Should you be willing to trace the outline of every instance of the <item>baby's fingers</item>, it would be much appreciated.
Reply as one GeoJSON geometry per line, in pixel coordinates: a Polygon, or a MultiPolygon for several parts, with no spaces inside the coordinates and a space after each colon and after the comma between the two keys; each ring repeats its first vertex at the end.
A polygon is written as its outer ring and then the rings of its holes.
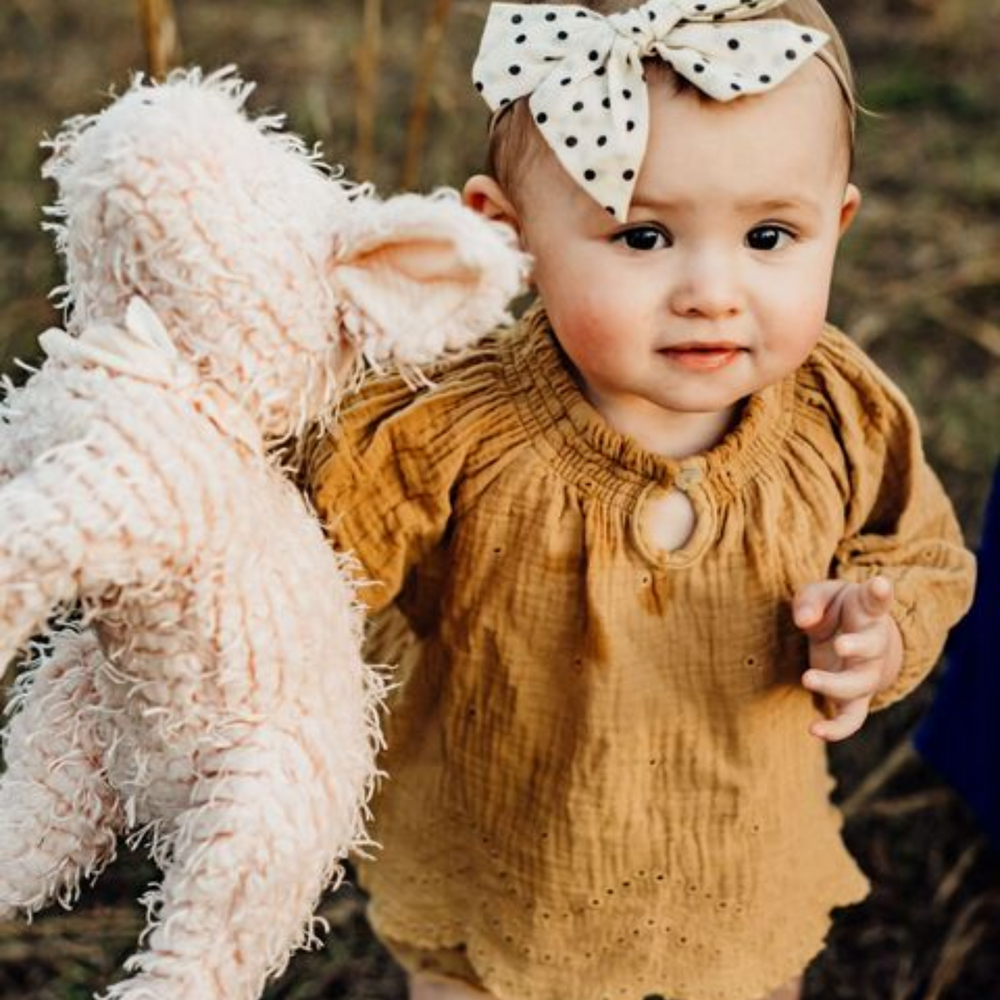
{"type": "Polygon", "coordinates": [[[811,638],[820,641],[824,641],[833,635],[837,627],[839,615],[839,608],[836,599],[845,586],[843,581],[817,581],[803,586],[795,596],[792,606],[792,613],[795,624],[811,638]]]}
{"type": "Polygon", "coordinates": [[[845,633],[837,636],[834,640],[833,645],[835,653],[841,658],[856,661],[863,661],[879,659],[887,654],[889,643],[888,632],[884,627],[872,626],[861,631],[845,633]]]}
{"type": "Polygon", "coordinates": [[[884,576],[875,576],[858,585],[854,590],[853,600],[849,599],[845,608],[845,616],[843,624],[845,631],[855,631],[876,620],[889,614],[892,606],[894,592],[892,583],[884,576]]]}
{"type": "Polygon", "coordinates": [[[809,690],[830,699],[847,702],[856,699],[870,697],[877,691],[881,676],[880,666],[876,663],[854,666],[842,671],[835,672],[812,669],[806,671],[802,677],[802,684],[809,690]]]}
{"type": "Polygon", "coordinates": [[[838,714],[832,719],[821,720],[811,725],[809,730],[812,735],[829,742],[835,742],[845,739],[860,730],[867,718],[870,701],[869,696],[850,701],[840,706],[838,714]]]}

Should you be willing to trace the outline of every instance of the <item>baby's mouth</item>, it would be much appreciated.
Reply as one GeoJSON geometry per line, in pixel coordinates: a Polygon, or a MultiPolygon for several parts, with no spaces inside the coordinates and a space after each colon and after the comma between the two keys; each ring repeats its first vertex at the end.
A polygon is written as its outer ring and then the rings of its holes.
{"type": "Polygon", "coordinates": [[[692,342],[683,343],[667,348],[660,349],[658,353],[672,363],[689,370],[704,371],[713,371],[724,367],[734,362],[746,349],[735,343],[726,341],[716,342],[692,342]]]}

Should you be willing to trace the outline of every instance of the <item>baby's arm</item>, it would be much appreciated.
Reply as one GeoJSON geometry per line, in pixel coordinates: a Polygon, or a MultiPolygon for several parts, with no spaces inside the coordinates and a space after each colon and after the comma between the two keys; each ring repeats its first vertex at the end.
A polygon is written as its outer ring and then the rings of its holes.
{"type": "Polygon", "coordinates": [[[410,574],[438,544],[451,516],[452,494],[464,464],[466,441],[448,432],[460,421],[455,409],[468,394],[453,386],[450,393],[436,393],[431,386],[413,390],[401,376],[389,376],[370,380],[358,393],[349,396],[332,427],[314,429],[308,439],[297,481],[319,517],[330,543],[340,552],[352,554],[360,587],[359,596],[370,612],[380,611],[396,599],[410,574]]]}
{"type": "Polygon", "coordinates": [[[842,740],[859,730],[868,714],[901,699],[921,682],[937,661],[948,632],[969,606],[974,582],[974,558],[965,548],[950,501],[924,457],[916,415],[900,391],[861,351],[840,334],[828,339],[813,371],[844,465],[834,463],[844,494],[844,533],[825,581],[811,581],[798,588],[792,606],[793,620],[809,640],[809,662],[801,683],[824,699],[829,718],[814,723],[810,731],[824,740],[842,740]]]}

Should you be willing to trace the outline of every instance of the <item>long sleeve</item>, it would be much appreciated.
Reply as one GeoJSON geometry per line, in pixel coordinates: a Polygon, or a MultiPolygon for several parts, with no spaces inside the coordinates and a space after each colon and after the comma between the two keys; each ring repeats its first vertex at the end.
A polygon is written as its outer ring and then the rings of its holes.
{"type": "MultiPolygon", "coordinates": [[[[418,565],[425,578],[444,573],[443,559],[433,559],[436,549],[440,554],[455,510],[469,504],[489,485],[495,466],[511,445],[511,415],[503,400],[506,394],[492,358],[492,340],[481,347],[430,372],[431,383],[414,390],[399,375],[375,379],[346,402],[328,434],[313,439],[307,448],[303,476],[305,489],[322,521],[331,544],[339,551],[355,555],[362,584],[359,595],[371,612],[380,611],[401,595],[418,565]]],[[[414,601],[403,601],[405,611],[412,617],[414,601]]],[[[427,584],[420,591],[437,589],[427,584]]]]}
{"type": "Polygon", "coordinates": [[[940,655],[948,632],[969,607],[974,587],[975,559],[963,545],[961,532],[948,497],[923,454],[916,415],[898,388],[845,337],[828,340],[828,350],[841,377],[827,380],[826,390],[837,415],[846,467],[845,536],[835,556],[833,576],[857,582],[880,573],[892,581],[895,591],[893,614],[901,632],[904,650],[903,665],[896,683],[873,699],[872,710],[882,709],[908,694],[930,672],[940,655]]]}
{"type": "Polygon", "coordinates": [[[360,597],[373,613],[392,603],[402,588],[412,567],[426,557],[441,538],[451,513],[451,487],[461,467],[462,451],[436,433],[426,399],[399,379],[381,379],[368,386],[343,409],[331,433],[313,443],[307,460],[306,488],[332,545],[340,552],[352,554],[359,561],[360,597]]]}

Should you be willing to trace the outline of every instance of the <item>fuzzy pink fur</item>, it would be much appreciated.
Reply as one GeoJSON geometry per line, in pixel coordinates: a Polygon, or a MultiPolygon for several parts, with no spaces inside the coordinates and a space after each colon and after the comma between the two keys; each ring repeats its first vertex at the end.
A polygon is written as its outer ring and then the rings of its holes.
{"type": "Polygon", "coordinates": [[[524,279],[525,261],[504,231],[465,211],[452,193],[378,200],[369,187],[340,181],[272,118],[249,119],[241,109],[250,88],[227,70],[208,77],[189,70],[156,87],[140,81],[100,115],[72,120],[54,142],[46,171],[59,185],[57,243],[66,260],[68,327],[41,335],[47,361],[21,389],[8,385],[0,421],[0,668],[34,637],[32,663],[16,682],[13,717],[3,736],[7,769],[0,780],[0,915],[31,914],[51,901],[72,904],[82,878],[101,871],[123,835],[147,841],[165,877],[147,893],[146,947],[126,963],[134,974],[105,995],[116,1000],[253,1000],[294,950],[315,942],[313,910],[324,887],[341,877],[345,853],[365,847],[366,802],[375,779],[385,674],[360,656],[364,624],[351,581],[350,554],[336,554],[275,456],[310,423],[332,419],[339,391],[361,371],[356,356],[410,367],[463,347],[506,318],[505,307],[524,279]],[[75,607],[83,618],[49,617],[75,607]]]}

